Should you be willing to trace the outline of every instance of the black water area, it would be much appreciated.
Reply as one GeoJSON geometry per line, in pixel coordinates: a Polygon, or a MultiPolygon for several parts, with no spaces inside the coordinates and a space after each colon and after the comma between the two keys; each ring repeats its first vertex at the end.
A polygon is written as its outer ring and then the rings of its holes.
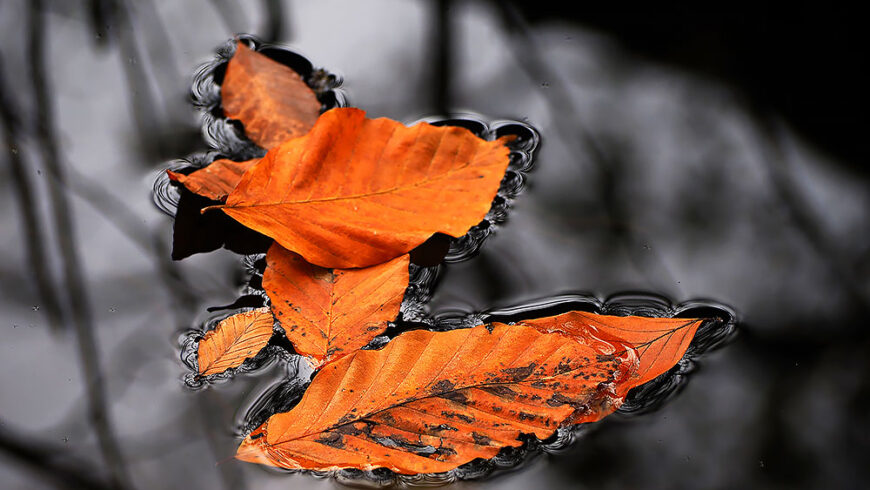
{"type": "Polygon", "coordinates": [[[870,370],[866,321],[870,299],[870,187],[844,96],[856,97],[854,78],[838,94],[820,69],[847,75],[862,65],[837,47],[855,32],[829,23],[836,15],[785,6],[737,12],[715,5],[713,18],[692,7],[679,14],[593,10],[585,17],[550,4],[475,1],[343,2],[108,0],[74,2],[9,0],[0,3],[0,140],[4,142],[0,226],[0,303],[5,319],[0,349],[0,488],[300,488],[444,486],[448,488],[864,488],[868,479],[870,370]],[[326,109],[357,106],[373,117],[464,127],[485,140],[513,134],[509,168],[486,218],[462,237],[434,236],[411,253],[411,279],[398,317],[364,349],[379,349],[404,332],[420,329],[441,331],[583,311],[601,314],[705,319],[681,362],[665,374],[631,391],[620,410],[598,422],[562,428],[546,441],[523,435],[524,444],[444,474],[405,476],[381,469],[372,471],[286,472],[232,459],[240,440],[274,414],[292,410],[317,372],[284,337],[279,323],[268,347],[235,370],[197,377],[197,344],[222,318],[270,304],[261,284],[269,240],[218,212],[199,213],[212,202],[169,183],[165,169],[189,173],[220,158],[250,159],[266,152],[246,138],[243,125],[222,115],[220,85],[238,33],[241,41],[301,74],[326,109]],[[803,51],[778,58],[776,71],[763,60],[789,40],[803,51]],[[814,75],[779,92],[771,87],[803,69],[814,75]]]}

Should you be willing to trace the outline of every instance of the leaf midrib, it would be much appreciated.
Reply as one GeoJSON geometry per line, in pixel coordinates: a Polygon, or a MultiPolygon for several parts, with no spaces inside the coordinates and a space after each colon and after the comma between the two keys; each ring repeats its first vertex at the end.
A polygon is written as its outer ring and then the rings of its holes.
{"type": "Polygon", "coordinates": [[[432,398],[443,398],[443,395],[447,395],[469,389],[521,384],[547,380],[568,374],[582,368],[582,366],[578,366],[577,368],[550,376],[542,377],[531,380],[495,382],[484,383],[466,386],[407,400],[363,415],[343,423],[331,425],[326,428],[277,442],[272,445],[277,445],[301,439],[310,436],[337,429],[354,423],[363,421],[380,413],[415,402],[432,398]]]}
{"type": "MultiPolygon", "coordinates": [[[[272,202],[232,205],[228,204],[221,206],[214,206],[215,208],[236,209],[255,207],[267,207],[300,204],[308,204],[339,201],[346,200],[356,200],[399,192],[412,189],[444,180],[448,178],[455,173],[470,168],[477,155],[480,150],[475,149],[475,154],[470,158],[468,163],[460,167],[450,169],[444,173],[406,185],[396,186],[387,189],[361,194],[356,194],[345,196],[338,196],[290,201],[272,202]]],[[[480,165],[481,169],[500,165],[500,162],[486,165],[480,165]]]]}

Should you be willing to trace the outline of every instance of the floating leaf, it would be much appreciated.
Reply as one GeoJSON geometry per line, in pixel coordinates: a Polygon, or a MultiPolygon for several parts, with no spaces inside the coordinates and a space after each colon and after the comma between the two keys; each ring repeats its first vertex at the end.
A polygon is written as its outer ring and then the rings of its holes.
{"type": "Polygon", "coordinates": [[[409,257],[404,255],[383,264],[361,269],[328,269],[310,264],[296,254],[285,249],[276,243],[269,250],[266,257],[267,266],[263,276],[263,287],[271,299],[273,311],[297,352],[320,361],[330,358],[334,359],[359,349],[385,330],[388,321],[396,319],[409,279],[409,257]]]}
{"type": "Polygon", "coordinates": [[[632,376],[631,387],[637,386],[653,379],[669,370],[682,358],[703,319],[669,318],[653,318],[633,316],[612,316],[576,311],[552,317],[522,321],[517,324],[532,326],[543,331],[559,331],[567,333],[579,339],[599,339],[605,342],[617,341],[627,343],[637,350],[640,363],[632,376]]]}
{"type": "Polygon", "coordinates": [[[296,72],[290,68],[248,48],[244,43],[239,42],[235,53],[228,63],[225,76],[221,85],[221,99],[225,115],[229,118],[239,120],[244,124],[247,137],[263,148],[269,149],[289,139],[304,135],[314,124],[320,114],[321,104],[314,93],[296,72]]]}
{"type": "Polygon", "coordinates": [[[307,135],[286,142],[271,150],[260,163],[246,173],[222,210],[246,226],[273,238],[284,247],[301,255],[309,262],[324,267],[346,268],[365,267],[384,262],[406,253],[438,232],[456,237],[464,234],[486,216],[509,162],[507,143],[513,136],[490,141],[478,138],[466,129],[455,127],[435,127],[423,122],[409,128],[386,118],[366,119],[364,111],[351,108],[337,108],[324,113],[307,135]]]}
{"type": "Polygon", "coordinates": [[[245,439],[236,454],[239,459],[286,468],[324,470],[349,467],[368,470],[382,466],[402,474],[444,472],[477,458],[493,458],[501,448],[521,445],[520,434],[527,433],[544,440],[560,426],[596,420],[617,409],[628,389],[624,385],[638,361],[630,345],[597,341],[585,343],[562,333],[547,333],[531,327],[497,324],[445,332],[413,331],[402,334],[378,351],[359,351],[321,368],[299,403],[290,412],[274,415],[245,439]]]}
{"type": "Polygon", "coordinates": [[[171,180],[179,183],[195,194],[217,201],[224,201],[229,193],[237,186],[244,172],[260,160],[260,158],[238,162],[227,159],[219,159],[206,166],[187,175],[167,170],[167,174],[171,180]]]}
{"type": "Polygon", "coordinates": [[[215,329],[206,333],[199,343],[198,348],[198,366],[200,375],[208,375],[220,373],[230,368],[238,367],[248,358],[255,356],[269,341],[272,335],[274,319],[268,308],[260,308],[254,310],[234,315],[219,322],[215,329]]]}

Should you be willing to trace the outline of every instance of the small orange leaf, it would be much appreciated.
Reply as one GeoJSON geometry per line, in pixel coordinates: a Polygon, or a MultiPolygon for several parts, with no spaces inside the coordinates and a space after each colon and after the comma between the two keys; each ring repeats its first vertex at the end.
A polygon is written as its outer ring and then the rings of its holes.
{"type": "Polygon", "coordinates": [[[200,340],[198,348],[198,361],[199,373],[203,376],[220,373],[230,368],[238,367],[248,358],[255,356],[268,342],[272,335],[274,320],[268,308],[259,308],[254,310],[230,316],[219,323],[214,330],[210,331],[200,340]]]}
{"type": "Polygon", "coordinates": [[[404,474],[444,472],[477,458],[492,458],[504,447],[522,445],[519,435],[526,432],[544,440],[560,426],[597,419],[617,409],[627,389],[621,386],[638,360],[630,346],[581,341],[563,333],[548,333],[523,325],[498,324],[443,332],[417,330],[401,334],[380,350],[358,352],[322,367],[296,407],[286,413],[276,414],[249,435],[238,448],[237,459],[292,469],[328,470],[348,467],[366,470],[382,467],[404,474]]]}
{"type": "Polygon", "coordinates": [[[180,183],[192,192],[216,201],[224,201],[228,195],[238,184],[244,172],[261,160],[257,158],[240,162],[224,159],[219,159],[206,166],[187,175],[167,170],[170,180],[180,183]]]}
{"type": "Polygon", "coordinates": [[[269,149],[288,139],[304,135],[314,124],[320,114],[321,104],[314,93],[294,70],[250,49],[244,43],[239,42],[235,53],[229,61],[221,88],[222,106],[227,117],[241,121],[244,125],[247,137],[263,148],[269,149]]]}
{"type": "Polygon", "coordinates": [[[438,231],[458,238],[486,216],[509,162],[508,137],[486,142],[460,127],[436,127],[422,122],[410,128],[386,118],[366,119],[363,110],[337,107],[323,114],[307,135],[286,142],[271,150],[258,165],[245,174],[222,210],[246,226],[273,238],[284,247],[301,255],[309,262],[324,267],[346,268],[365,267],[384,262],[406,253],[438,231]]]}
{"type": "Polygon", "coordinates": [[[263,287],[271,299],[273,312],[282,325],[298,353],[312,357],[318,361],[338,358],[359,349],[385,330],[388,321],[396,319],[409,279],[409,256],[404,255],[385,263],[362,269],[328,269],[307,263],[300,256],[274,243],[266,255],[267,266],[263,275],[263,287]]]}
{"type": "Polygon", "coordinates": [[[575,311],[556,316],[519,322],[517,324],[528,325],[543,331],[560,331],[582,339],[599,339],[605,342],[619,341],[630,345],[638,351],[639,365],[632,376],[631,387],[637,386],[653,379],[669,370],[682,358],[686,351],[703,319],[669,318],[653,318],[633,316],[611,316],[575,311]]]}

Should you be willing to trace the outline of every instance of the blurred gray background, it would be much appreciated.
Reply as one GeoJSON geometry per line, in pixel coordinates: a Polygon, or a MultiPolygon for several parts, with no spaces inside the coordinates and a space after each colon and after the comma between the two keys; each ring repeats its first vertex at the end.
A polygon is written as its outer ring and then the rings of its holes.
{"type": "Polygon", "coordinates": [[[0,170],[0,336],[0,488],[21,488],[331,488],[337,483],[304,475],[283,475],[231,459],[237,444],[232,428],[253,400],[285,373],[280,365],[195,393],[182,387],[177,335],[206,317],[205,307],[233,302],[244,279],[239,257],[224,250],[170,264],[171,219],[157,211],[150,198],[151,182],[168,161],[205,148],[197,114],[185,99],[193,70],[236,32],[245,32],[287,44],[319,65],[342,75],[352,106],[406,122],[445,112],[473,112],[491,120],[518,119],[536,127],[544,139],[527,189],[477,259],[449,266],[431,304],[432,311],[478,311],[571,291],[590,291],[603,297],[630,289],[662,293],[677,302],[706,297],[734,307],[741,317],[741,334],[734,343],[707,356],[687,387],[661,410],[642,417],[609,417],[563,454],[540,456],[515,472],[484,481],[454,484],[462,488],[861,488],[868,479],[870,366],[866,320],[870,301],[870,189],[866,164],[866,118],[860,26],[843,9],[725,3],[696,7],[680,2],[672,9],[561,11],[550,2],[426,1],[0,0],[0,75],[3,149],[0,170]]]}

